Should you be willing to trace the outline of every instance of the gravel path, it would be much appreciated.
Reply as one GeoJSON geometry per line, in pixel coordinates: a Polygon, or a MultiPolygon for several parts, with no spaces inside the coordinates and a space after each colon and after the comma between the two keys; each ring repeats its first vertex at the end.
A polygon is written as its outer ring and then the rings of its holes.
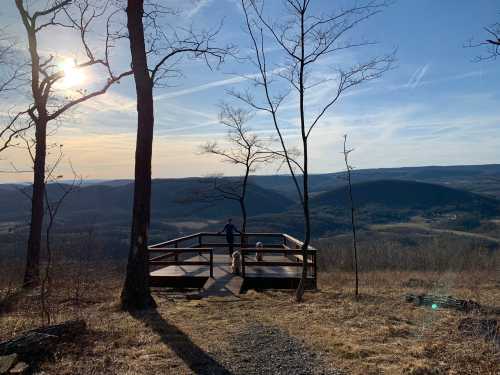
{"type": "Polygon", "coordinates": [[[258,324],[244,325],[238,335],[232,338],[233,349],[231,353],[225,353],[223,361],[225,367],[233,374],[240,374],[251,375],[256,374],[317,375],[321,374],[340,375],[345,374],[338,369],[328,368],[318,355],[304,347],[300,341],[290,336],[284,332],[274,327],[265,326],[258,324]],[[227,358],[228,354],[232,357],[227,358]]]}

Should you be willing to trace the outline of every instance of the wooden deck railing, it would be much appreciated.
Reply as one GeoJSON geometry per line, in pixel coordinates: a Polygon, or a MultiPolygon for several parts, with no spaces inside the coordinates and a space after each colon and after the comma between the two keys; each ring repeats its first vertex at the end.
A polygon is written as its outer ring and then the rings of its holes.
{"type": "Polygon", "coordinates": [[[150,246],[149,251],[151,253],[166,253],[149,259],[149,266],[183,266],[181,265],[190,266],[208,266],[210,271],[210,277],[213,277],[213,248],[177,248],[159,247],[151,248],[150,246]],[[190,254],[188,253],[209,254],[209,259],[205,261],[195,260],[197,261],[187,260],[179,260],[178,255],[183,254],[190,254]],[[174,257],[174,260],[164,260],[173,257],[174,257]]]}
{"type": "MultiPolygon", "coordinates": [[[[303,267],[303,242],[287,234],[279,233],[245,233],[245,239],[243,242],[240,234],[235,234],[235,239],[234,248],[240,250],[242,254],[242,276],[246,277],[246,267],[274,267],[278,266],[289,267],[303,267]],[[275,260],[269,261],[255,261],[247,259],[250,254],[254,254],[257,252],[264,254],[282,254],[287,260],[279,261],[275,260]],[[252,247],[248,245],[251,239],[257,239],[264,243],[264,247],[260,248],[252,247]]],[[[150,265],[166,266],[177,265],[175,266],[188,265],[206,265],[210,267],[210,276],[213,277],[213,248],[228,247],[224,234],[213,233],[209,232],[200,232],[186,236],[155,244],[149,246],[150,253],[164,253],[154,257],[149,260],[150,265]],[[189,254],[190,253],[209,254],[209,261],[191,261],[179,259],[179,255],[189,254]],[[223,241],[215,241],[220,238],[223,241]]],[[[314,278],[314,284],[316,287],[317,271],[317,250],[310,245],[307,252],[307,265],[308,277],[314,278]]]]}
{"type": "MultiPolygon", "coordinates": [[[[246,248],[240,250],[242,255],[242,276],[246,277],[246,267],[256,266],[257,267],[274,267],[278,266],[289,267],[303,267],[303,251],[300,249],[285,249],[287,250],[272,248],[246,248]],[[247,260],[247,256],[255,253],[268,254],[281,254],[285,253],[287,258],[293,261],[269,261],[247,260]]],[[[316,249],[310,249],[307,252],[308,275],[310,272],[310,277],[316,279],[317,266],[316,259],[316,249]]]]}

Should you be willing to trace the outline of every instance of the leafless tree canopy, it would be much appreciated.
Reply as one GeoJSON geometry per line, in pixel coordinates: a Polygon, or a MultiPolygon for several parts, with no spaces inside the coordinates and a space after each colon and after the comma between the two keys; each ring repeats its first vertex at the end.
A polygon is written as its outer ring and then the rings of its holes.
{"type": "MultiPolygon", "coordinates": [[[[192,25],[178,24],[184,15],[182,11],[171,6],[164,5],[159,1],[152,0],[144,2],[144,34],[149,74],[156,87],[166,87],[174,85],[172,80],[184,76],[180,64],[183,59],[202,59],[210,69],[216,68],[225,60],[228,55],[234,55],[235,46],[231,45],[221,46],[216,44],[216,38],[223,26],[222,22],[212,29],[197,29],[192,25]]],[[[118,32],[122,37],[124,36],[123,32],[118,32]]]]}
{"type": "Polygon", "coordinates": [[[0,32],[0,92],[15,89],[22,83],[32,87],[34,102],[24,111],[17,112],[10,108],[4,110],[9,113],[9,118],[0,129],[0,151],[4,150],[21,134],[30,129],[40,115],[40,108],[44,107],[48,111],[44,115],[48,121],[55,120],[66,111],[80,103],[106,92],[111,85],[125,76],[132,74],[130,70],[117,74],[111,67],[110,56],[115,40],[110,28],[112,17],[116,14],[106,2],[86,0],[50,1],[46,8],[30,11],[29,4],[20,0],[15,1],[27,32],[30,46],[27,56],[14,49],[14,43],[0,32]],[[102,68],[100,72],[102,76],[100,87],[94,90],[79,89],[70,94],[63,92],[58,85],[66,74],[57,56],[41,54],[38,45],[38,39],[42,33],[50,28],[57,29],[78,35],[81,46],[83,59],[75,62],[74,69],[89,69],[97,67],[102,68]],[[90,39],[96,39],[94,31],[101,23],[106,25],[106,34],[103,46],[98,47],[90,39]],[[34,68],[30,74],[28,61],[32,61],[34,68]],[[102,52],[102,56],[96,56],[98,50],[102,52]]]}
{"type": "Polygon", "coordinates": [[[99,24],[104,23],[109,27],[112,14],[107,2],[87,0],[75,0],[55,1],[51,7],[30,13],[26,10],[22,0],[15,0],[17,5],[24,25],[28,32],[35,38],[46,29],[51,28],[65,29],[78,35],[84,58],[80,61],[75,60],[74,69],[87,69],[91,67],[99,67],[105,69],[104,82],[99,89],[90,92],[85,89],[76,90],[75,95],[60,94],[56,85],[65,77],[65,72],[60,63],[54,55],[43,56],[39,54],[35,40],[35,49],[30,50],[31,59],[36,62],[38,69],[32,72],[32,85],[38,85],[34,89],[40,93],[40,98],[35,98],[35,103],[29,108],[28,113],[31,117],[37,116],[38,106],[37,100],[43,102],[49,110],[47,115],[48,121],[55,119],[67,110],[84,101],[104,93],[114,83],[126,76],[131,74],[130,70],[118,74],[113,71],[110,60],[111,49],[114,47],[112,35],[108,33],[105,38],[103,47],[97,48],[92,40],[92,30],[97,29],[99,24]],[[101,55],[97,56],[97,50],[102,50],[101,55]]]}
{"type": "Polygon", "coordinates": [[[250,172],[254,172],[259,163],[265,163],[273,160],[275,157],[270,148],[269,141],[261,139],[257,134],[253,132],[248,125],[248,122],[251,118],[251,113],[244,109],[232,107],[226,104],[222,104],[219,116],[219,121],[223,126],[227,128],[227,135],[226,139],[228,147],[222,147],[217,141],[208,143],[203,146],[203,151],[209,153],[220,156],[223,160],[232,164],[248,167],[250,172]]]}
{"type": "MultiPolygon", "coordinates": [[[[287,146],[284,139],[281,123],[278,118],[278,112],[283,101],[293,92],[302,97],[306,96],[322,85],[331,85],[335,87],[333,96],[326,98],[324,104],[314,113],[301,108],[301,128],[303,139],[308,139],[314,127],[318,125],[326,113],[334,106],[345,91],[367,81],[378,78],[393,66],[394,60],[394,53],[376,57],[354,65],[331,67],[329,74],[317,74],[317,66],[325,63],[329,57],[345,51],[375,44],[373,41],[351,41],[348,34],[359,24],[382,11],[388,4],[382,1],[371,1],[346,9],[342,9],[326,14],[312,14],[313,1],[289,0],[282,1],[287,15],[278,21],[271,20],[265,16],[265,1],[249,0],[241,0],[245,16],[246,27],[251,38],[254,55],[249,59],[259,72],[258,77],[253,79],[255,86],[263,88],[263,100],[259,100],[252,91],[232,92],[233,96],[247,104],[254,109],[268,112],[271,116],[283,149],[283,156],[287,158],[287,146]],[[285,57],[278,61],[269,59],[266,53],[266,35],[271,35],[272,47],[278,48],[285,57]],[[284,90],[281,80],[285,80],[289,85],[284,90]]],[[[298,166],[299,173],[304,173],[304,166],[293,162],[288,165],[293,176],[298,166]]],[[[297,185],[299,196],[303,194],[299,185],[297,185]]]]}
{"type": "Polygon", "coordinates": [[[22,62],[18,53],[16,53],[16,42],[10,37],[9,37],[6,30],[0,28],[0,96],[14,89],[18,85],[19,81],[23,75],[25,66],[22,62]]]}
{"type": "Polygon", "coordinates": [[[493,60],[500,56],[500,23],[495,23],[483,29],[485,30],[486,36],[483,41],[478,43],[471,40],[468,42],[467,47],[480,47],[486,50],[486,52],[480,55],[476,56],[475,60],[478,61],[489,60],[493,60]]]}
{"type": "Polygon", "coordinates": [[[273,162],[277,157],[277,153],[271,149],[270,140],[263,140],[249,128],[248,123],[251,117],[251,112],[240,108],[231,107],[229,104],[222,104],[219,116],[219,120],[222,125],[227,128],[227,146],[222,146],[216,141],[206,143],[202,148],[202,152],[215,155],[219,157],[224,161],[242,168],[242,177],[235,179],[222,179],[215,177],[214,180],[213,190],[205,194],[205,199],[212,200],[228,199],[238,201],[240,205],[242,216],[242,233],[246,232],[247,212],[245,202],[249,177],[260,165],[273,162]]]}
{"type": "MultiPolygon", "coordinates": [[[[5,97],[24,83],[24,79],[26,75],[27,64],[16,50],[16,44],[13,38],[10,37],[5,29],[0,29],[0,99],[5,97]]],[[[19,121],[28,112],[20,113],[11,113],[12,109],[2,101],[0,119],[0,152],[6,149],[10,144],[17,134],[21,133],[29,127],[29,124],[19,121]]]]}

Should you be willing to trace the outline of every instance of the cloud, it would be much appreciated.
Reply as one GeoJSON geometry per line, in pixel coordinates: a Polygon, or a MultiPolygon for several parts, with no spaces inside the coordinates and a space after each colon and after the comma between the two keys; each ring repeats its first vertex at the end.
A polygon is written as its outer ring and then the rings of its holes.
{"type": "Polygon", "coordinates": [[[425,65],[417,69],[410,78],[406,85],[408,87],[413,89],[419,86],[429,67],[429,64],[425,64],[425,65]]]}
{"type": "MultiPolygon", "coordinates": [[[[185,96],[212,89],[213,88],[235,84],[259,77],[260,73],[252,73],[215,81],[180,90],[157,95],[154,96],[154,101],[161,101],[185,96]]],[[[136,104],[135,99],[125,96],[110,92],[109,92],[97,99],[91,101],[85,102],[84,106],[90,109],[101,112],[112,111],[116,111],[120,112],[130,110],[135,110],[136,104]]],[[[271,74],[278,72],[281,69],[276,69],[271,72],[271,74]]],[[[207,117],[213,117],[208,115],[197,112],[207,117]]],[[[194,110],[188,110],[194,113],[194,110]]],[[[180,107],[176,106],[176,110],[180,107]]]]}
{"type": "MultiPolygon", "coordinates": [[[[158,95],[155,96],[154,99],[156,101],[175,98],[211,89],[216,87],[225,86],[233,84],[237,84],[242,82],[260,77],[260,73],[252,73],[250,74],[245,74],[230,78],[211,82],[193,87],[172,92],[158,95]]],[[[283,68],[278,68],[273,70],[268,74],[275,74],[283,70],[283,68]]]]}
{"type": "Polygon", "coordinates": [[[204,8],[210,5],[211,2],[212,4],[212,0],[195,0],[193,8],[189,9],[187,12],[187,17],[190,18],[191,18],[195,16],[204,8]]]}
{"type": "Polygon", "coordinates": [[[256,74],[250,74],[248,75],[240,76],[216,81],[196,86],[189,88],[176,91],[168,93],[157,95],[154,98],[155,101],[158,101],[166,99],[170,99],[195,93],[207,90],[212,88],[234,84],[239,83],[252,78],[256,78],[256,74]]]}
{"type": "Polygon", "coordinates": [[[390,90],[394,91],[404,89],[420,87],[426,85],[430,85],[443,83],[457,81],[466,79],[478,77],[482,77],[485,73],[484,71],[473,71],[457,74],[455,75],[443,76],[439,78],[424,80],[423,78],[426,73],[428,68],[423,71],[426,65],[425,66],[416,70],[410,78],[408,82],[403,84],[389,85],[385,85],[381,89],[385,91],[390,90]]]}

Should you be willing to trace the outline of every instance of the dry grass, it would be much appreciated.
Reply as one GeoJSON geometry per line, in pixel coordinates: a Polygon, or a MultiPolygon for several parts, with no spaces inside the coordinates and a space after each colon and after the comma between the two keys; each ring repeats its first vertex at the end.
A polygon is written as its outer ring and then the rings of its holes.
{"type": "MultiPolygon", "coordinates": [[[[403,295],[409,292],[437,292],[461,298],[470,298],[486,305],[494,305],[500,301],[500,289],[496,275],[444,273],[375,272],[362,275],[361,296],[357,301],[352,295],[350,275],[345,273],[323,274],[320,281],[320,291],[306,294],[306,303],[294,304],[290,292],[249,292],[239,298],[212,298],[194,301],[176,298],[164,293],[155,293],[159,306],[157,312],[132,315],[117,310],[116,303],[121,281],[113,276],[89,286],[79,305],[67,298],[69,282],[61,283],[53,294],[54,318],[59,321],[78,316],[85,317],[90,331],[77,342],[63,346],[53,359],[41,363],[40,371],[53,374],[190,374],[201,368],[222,373],[230,364],[235,338],[243,328],[257,324],[273,327],[299,340],[308,349],[315,352],[322,362],[351,374],[399,374],[410,373],[418,368],[438,369],[447,374],[500,374],[500,348],[480,338],[462,337],[457,330],[458,323],[465,314],[449,310],[431,310],[404,302],[403,295]],[[402,286],[410,277],[425,280],[430,287],[426,289],[413,289],[402,286]]],[[[40,324],[36,298],[27,296],[12,306],[10,312],[0,316],[0,339],[8,338],[23,330],[40,324]]]]}

